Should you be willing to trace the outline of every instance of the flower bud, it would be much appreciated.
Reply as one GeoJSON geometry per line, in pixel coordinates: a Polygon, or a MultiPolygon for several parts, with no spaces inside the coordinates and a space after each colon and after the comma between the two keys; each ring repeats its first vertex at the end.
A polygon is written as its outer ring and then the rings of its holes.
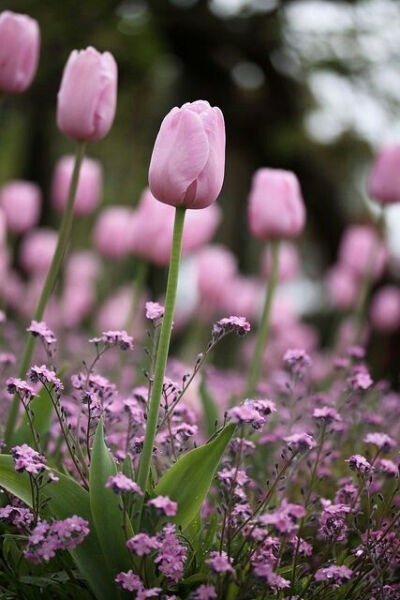
{"type": "Polygon", "coordinates": [[[174,107],[163,120],[154,145],[149,172],[149,183],[152,193],[159,201],[176,207],[180,206],[191,209],[205,208],[216,200],[222,188],[225,164],[225,127],[222,113],[219,108],[210,106],[207,101],[198,100],[192,103],[186,103],[180,108],[174,107]]]}
{"type": "Polygon", "coordinates": [[[45,275],[49,268],[57,245],[57,241],[58,237],[57,232],[49,228],[40,228],[28,232],[22,241],[20,248],[19,255],[20,264],[28,273],[40,276],[45,275]]]}
{"type": "Polygon", "coordinates": [[[383,147],[374,161],[369,181],[368,190],[370,195],[376,200],[384,204],[400,202],[400,145],[383,147]]]}
{"type": "Polygon", "coordinates": [[[195,258],[195,263],[197,275],[197,285],[201,308],[203,312],[212,312],[223,308],[227,289],[237,274],[237,261],[233,254],[226,248],[220,245],[215,244],[201,249],[197,254],[195,258]]]}
{"type": "Polygon", "coordinates": [[[98,140],[104,137],[110,129],[115,116],[117,96],[117,67],[114,57],[108,52],[100,53],[92,47],[80,51],[74,50],[71,54],[65,67],[58,96],[57,113],[57,125],[64,134],[73,139],[80,140],[98,140]]]}
{"type": "Polygon", "coordinates": [[[348,267],[358,277],[362,277],[365,273],[369,272],[374,279],[379,279],[385,268],[387,260],[387,250],[384,241],[380,239],[377,233],[373,227],[366,225],[355,225],[347,228],[340,243],[339,253],[340,261],[348,267]]]}
{"type": "Polygon", "coordinates": [[[35,226],[38,222],[40,214],[41,202],[41,193],[39,187],[33,183],[16,179],[5,184],[0,191],[0,205],[4,211],[6,220],[7,227],[10,231],[20,234],[35,226]]]}
{"type": "Polygon", "coordinates": [[[40,45],[40,31],[37,21],[28,16],[9,11],[5,11],[0,14],[0,90],[5,92],[16,93],[20,93],[26,90],[30,85],[35,75],[38,65],[40,45]]]}
{"type": "Polygon", "coordinates": [[[262,168],[257,171],[253,178],[249,199],[249,206],[248,213],[250,230],[253,236],[261,240],[292,238],[297,237],[301,232],[305,223],[305,209],[298,180],[294,173],[287,171],[276,169],[262,168]]]}
{"type": "Polygon", "coordinates": [[[358,300],[360,284],[359,280],[351,269],[344,264],[338,263],[328,271],[325,283],[326,288],[331,302],[336,308],[345,310],[354,307],[358,300]]]}
{"type": "MultiPolygon", "coordinates": [[[[100,198],[102,189],[102,170],[99,162],[88,158],[84,158],[81,165],[75,199],[74,206],[74,213],[77,215],[87,215],[92,213],[96,207],[100,198]]],[[[74,156],[69,155],[61,158],[58,162],[55,169],[53,177],[51,195],[53,204],[57,211],[61,212],[66,208],[71,180],[74,168],[75,160],[74,156]]]]}
{"type": "Polygon", "coordinates": [[[385,333],[392,333],[400,330],[400,290],[398,287],[389,285],[382,288],[376,293],[372,299],[370,313],[370,317],[373,327],[378,331],[385,333]]]}
{"type": "Polygon", "coordinates": [[[132,235],[133,213],[132,209],[124,206],[114,206],[105,208],[99,216],[95,225],[94,232],[94,246],[105,256],[116,259],[122,258],[129,252],[132,235]]]}

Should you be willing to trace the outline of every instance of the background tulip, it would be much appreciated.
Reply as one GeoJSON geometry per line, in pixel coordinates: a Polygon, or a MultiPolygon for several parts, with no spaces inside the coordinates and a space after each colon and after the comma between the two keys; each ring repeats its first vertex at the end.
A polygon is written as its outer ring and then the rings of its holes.
{"type": "Polygon", "coordinates": [[[104,209],[99,216],[95,225],[93,238],[96,248],[104,255],[110,258],[121,258],[127,254],[129,250],[132,233],[132,222],[133,212],[130,208],[122,206],[112,206],[104,209]]]}
{"type": "Polygon", "coordinates": [[[210,106],[207,101],[198,100],[192,103],[186,103],[180,109],[176,107],[163,119],[153,150],[149,172],[149,185],[154,196],[162,203],[194,209],[204,208],[214,202],[220,193],[223,183],[225,163],[225,127],[222,113],[219,108],[210,106]]]}
{"type": "Polygon", "coordinates": [[[359,279],[350,268],[343,264],[339,263],[328,271],[325,282],[326,289],[330,300],[333,306],[345,310],[355,306],[359,293],[360,281],[359,279]]]}
{"type": "Polygon", "coordinates": [[[98,140],[104,137],[110,129],[115,115],[117,95],[117,66],[114,58],[109,52],[101,53],[90,47],[85,50],[72,52],[65,67],[58,96],[57,113],[57,123],[60,130],[69,137],[80,141],[98,140]]]}
{"type": "Polygon", "coordinates": [[[368,191],[371,196],[383,204],[387,204],[400,202],[400,145],[388,146],[381,149],[374,162],[369,180],[368,191]]]}
{"type": "Polygon", "coordinates": [[[7,183],[0,189],[0,205],[4,212],[6,220],[7,228],[14,233],[22,233],[36,225],[39,219],[41,206],[41,193],[39,187],[33,183],[27,181],[15,180],[7,183]]]}
{"type": "Polygon", "coordinates": [[[390,333],[400,330],[400,290],[398,287],[389,285],[380,289],[372,298],[370,310],[370,317],[372,325],[376,330],[385,333],[390,333]]]}
{"type": "Polygon", "coordinates": [[[40,275],[45,275],[50,266],[57,244],[57,232],[49,228],[40,228],[27,233],[23,239],[20,247],[19,256],[19,260],[22,267],[29,273],[40,275]]]}
{"type": "Polygon", "coordinates": [[[5,11],[0,14],[0,90],[12,93],[20,93],[26,90],[31,83],[35,75],[38,65],[40,45],[40,31],[37,21],[29,16],[8,11],[5,11]]]}
{"type": "Polygon", "coordinates": [[[305,224],[305,210],[300,188],[297,178],[294,173],[278,169],[261,168],[257,171],[253,178],[249,199],[249,224],[252,235],[257,238],[265,240],[270,239],[294,238],[300,234],[305,224]]]}
{"type": "Polygon", "coordinates": [[[340,244],[339,253],[340,261],[353,271],[356,276],[361,277],[368,271],[373,279],[378,279],[382,274],[385,268],[387,260],[387,250],[384,242],[381,240],[373,227],[366,225],[355,225],[347,228],[343,236],[340,244]]]}
{"type": "MultiPolygon", "coordinates": [[[[88,158],[84,158],[81,165],[75,199],[74,208],[75,215],[86,215],[92,213],[96,207],[100,198],[102,190],[102,170],[99,162],[88,158]]],[[[53,176],[51,196],[54,207],[60,212],[64,210],[66,206],[75,160],[74,156],[70,155],[61,158],[57,164],[53,176]]]]}

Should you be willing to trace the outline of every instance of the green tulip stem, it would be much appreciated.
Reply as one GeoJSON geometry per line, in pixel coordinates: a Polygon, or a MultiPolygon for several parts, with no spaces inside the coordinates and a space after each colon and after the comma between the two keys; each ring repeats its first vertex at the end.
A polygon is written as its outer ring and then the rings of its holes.
{"type": "MultiPolygon", "coordinates": [[[[73,211],[80,170],[85,152],[85,142],[78,142],[76,151],[74,168],[70,184],[67,203],[62,219],[60,227],[56,249],[50,265],[42,291],[32,320],[41,321],[48,302],[54,288],[63,260],[70,238],[73,220],[73,211]]],[[[32,358],[37,338],[29,333],[24,349],[20,365],[19,373],[19,377],[24,379],[32,358]]],[[[19,397],[15,395],[12,402],[5,431],[5,440],[7,447],[10,444],[18,416],[19,402],[19,397]]]]}
{"type": "Polygon", "coordinates": [[[255,349],[249,372],[246,395],[250,397],[255,393],[260,377],[263,354],[267,342],[270,325],[270,320],[273,302],[278,280],[279,256],[279,240],[271,240],[271,257],[272,263],[270,276],[262,315],[257,337],[255,349]]]}
{"type": "MultiPolygon", "coordinates": [[[[152,385],[147,420],[145,437],[138,470],[137,483],[145,494],[146,493],[157,426],[163,385],[169,350],[177,289],[182,242],[185,213],[185,208],[177,206],[175,214],[174,228],[165,301],[164,313],[156,357],[154,376],[154,381],[152,385]]],[[[136,507],[137,511],[134,529],[139,532],[144,502],[144,495],[139,497],[136,507]]]]}

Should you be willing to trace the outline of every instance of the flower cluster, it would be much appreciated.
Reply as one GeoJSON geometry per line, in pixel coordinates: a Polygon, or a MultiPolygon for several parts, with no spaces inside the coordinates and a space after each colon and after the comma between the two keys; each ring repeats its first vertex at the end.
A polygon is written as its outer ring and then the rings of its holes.
{"type": "Polygon", "coordinates": [[[85,537],[89,534],[89,526],[88,522],[80,517],[74,516],[62,520],[54,521],[50,523],[46,521],[40,521],[33,529],[28,538],[28,542],[24,551],[24,555],[26,559],[36,564],[46,561],[47,562],[53,558],[58,550],[70,550],[75,548],[84,541],[85,537]]]}

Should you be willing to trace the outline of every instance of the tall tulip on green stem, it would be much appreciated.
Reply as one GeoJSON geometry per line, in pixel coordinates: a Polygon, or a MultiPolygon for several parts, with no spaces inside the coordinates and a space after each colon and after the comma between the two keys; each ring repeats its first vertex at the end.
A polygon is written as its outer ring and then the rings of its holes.
{"type": "MultiPolygon", "coordinates": [[[[163,321],[157,349],[154,374],[151,389],[145,437],[138,470],[137,483],[143,491],[147,491],[154,442],[158,424],[158,417],[170,342],[179,270],[185,212],[189,208],[201,209],[211,205],[217,198],[223,184],[225,157],[225,130],[223,116],[219,108],[211,107],[207,101],[197,101],[171,110],[162,123],[154,147],[149,170],[149,181],[151,192],[158,201],[176,207],[163,321]]],[[[144,500],[142,495],[138,500],[134,525],[136,532],[140,529],[144,500]]]]}
{"type": "Polygon", "coordinates": [[[251,396],[256,392],[261,373],[262,360],[268,337],[273,301],[279,276],[279,244],[281,239],[288,239],[297,237],[303,229],[305,222],[305,210],[300,188],[297,178],[292,172],[276,169],[262,168],[257,171],[253,178],[249,199],[248,215],[250,231],[254,237],[271,243],[271,269],[267,292],[254,352],[249,371],[246,390],[246,395],[251,396]]]}

